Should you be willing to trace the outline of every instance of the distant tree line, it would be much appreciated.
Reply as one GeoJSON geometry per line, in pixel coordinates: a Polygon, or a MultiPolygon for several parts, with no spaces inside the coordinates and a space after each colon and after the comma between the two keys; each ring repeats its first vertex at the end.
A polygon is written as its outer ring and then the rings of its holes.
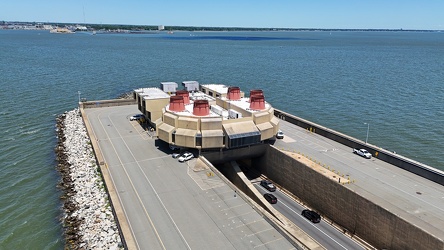
{"type": "MultiPolygon", "coordinates": [[[[389,29],[329,29],[307,28],[265,28],[243,27],[215,27],[193,26],[164,26],[164,30],[169,31],[409,31],[430,32],[434,32],[439,30],[423,30],[389,29]]],[[[160,26],[150,25],[132,25],[110,24],[90,24],[56,23],[18,22],[14,22],[0,21],[0,25],[7,25],[8,23],[12,23],[41,24],[45,24],[59,26],[67,26],[80,25],[88,27],[89,30],[101,30],[114,31],[118,30],[137,31],[157,31],[160,26]]]]}

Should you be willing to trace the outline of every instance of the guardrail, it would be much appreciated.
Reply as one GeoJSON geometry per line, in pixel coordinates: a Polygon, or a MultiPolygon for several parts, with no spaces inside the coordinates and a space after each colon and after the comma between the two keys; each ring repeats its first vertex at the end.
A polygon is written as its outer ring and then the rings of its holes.
{"type": "Polygon", "coordinates": [[[308,130],[311,132],[318,134],[347,146],[354,148],[363,148],[367,150],[375,157],[381,160],[430,180],[442,185],[444,185],[444,172],[424,164],[418,162],[403,156],[368,143],[367,144],[362,141],[328,128],[301,118],[277,109],[275,109],[275,116],[283,120],[308,130]]]}
{"type": "Polygon", "coordinates": [[[79,107],[84,109],[93,108],[107,107],[120,106],[137,104],[136,100],[134,99],[114,99],[110,100],[103,100],[93,101],[79,102],[79,107]]]}

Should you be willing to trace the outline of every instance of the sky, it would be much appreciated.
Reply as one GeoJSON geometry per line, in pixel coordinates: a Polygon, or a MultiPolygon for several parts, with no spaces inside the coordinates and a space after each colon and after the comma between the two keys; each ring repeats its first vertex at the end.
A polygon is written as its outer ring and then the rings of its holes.
{"type": "Polygon", "coordinates": [[[3,0],[0,4],[0,21],[52,22],[75,23],[150,25],[211,27],[247,27],[270,28],[302,28],[343,29],[407,29],[444,30],[444,0],[274,0],[159,0],[155,1],[147,0],[95,0],[91,1],[81,0],[3,0]]]}

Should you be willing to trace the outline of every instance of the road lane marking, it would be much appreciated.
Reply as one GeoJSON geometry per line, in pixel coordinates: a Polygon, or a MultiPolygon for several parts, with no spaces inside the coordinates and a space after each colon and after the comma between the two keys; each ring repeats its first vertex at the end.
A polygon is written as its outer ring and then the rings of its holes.
{"type": "MultiPolygon", "coordinates": [[[[122,208],[126,218],[126,220],[133,236],[133,240],[135,241],[135,245],[136,243],[138,249],[140,249],[137,239],[134,234],[134,231],[132,227],[131,223],[128,218],[129,218],[126,210],[123,204],[122,197],[121,199],[120,193],[117,189],[114,179],[109,168],[108,167],[107,163],[106,165],[108,169],[109,175],[117,192],[116,193],[120,202],[122,208]]],[[[99,140],[96,134],[94,129],[92,129],[92,132],[94,136],[97,140],[97,144],[99,148],[100,152],[104,152],[103,151],[100,145],[99,140]]],[[[92,121],[89,116],[99,111],[93,111],[91,114],[87,115],[88,121],[90,123],[91,129],[92,127],[92,121]]],[[[100,115],[101,114],[97,115],[98,120],[104,131],[106,134],[106,132],[103,127],[103,125],[100,121],[100,115]]],[[[104,160],[105,160],[105,156],[103,155],[104,160]]]]}
{"type": "MultiPolygon", "coordinates": [[[[345,247],[341,244],[326,233],[322,230],[314,225],[315,224],[310,223],[308,224],[312,226],[329,238],[334,242],[338,244],[340,246],[345,249],[348,249],[345,247]]],[[[305,221],[307,221],[307,219],[295,211],[283,202],[281,202],[279,203],[285,206],[291,211],[296,214],[300,217],[305,221]]],[[[328,225],[327,223],[326,225],[328,225]]]]}
{"type": "MultiPolygon", "coordinates": [[[[316,225],[310,223],[309,225],[313,226],[315,228],[329,238],[334,242],[338,244],[340,246],[345,249],[348,249],[341,244],[326,233],[319,228],[315,226],[316,225]]],[[[306,221],[305,217],[304,217],[294,210],[287,205],[286,206],[285,202],[279,201],[279,203],[283,205],[289,209],[291,211],[296,214],[300,217],[303,218],[304,221],[306,221]]],[[[262,190],[268,192],[265,188],[259,185],[255,184],[255,185],[259,186],[262,190]]],[[[280,192],[284,195],[286,195],[287,194],[280,192]]],[[[331,225],[325,224],[329,226],[331,225]]],[[[332,227],[332,228],[336,230],[336,229],[332,227]]]]}
{"type": "MultiPolygon", "coordinates": [[[[162,240],[161,239],[159,234],[156,228],[143,203],[128,173],[117,151],[114,146],[114,142],[113,144],[111,140],[110,143],[119,161],[122,165],[122,167],[139,201],[139,202],[143,209],[158,239],[160,244],[161,244],[162,248],[166,250],[166,248],[162,240]]],[[[108,138],[110,138],[109,137],[108,133],[99,118],[99,121],[102,127],[108,138]]],[[[111,118],[110,120],[109,115],[108,113],[108,118],[112,124],[111,118]]],[[[100,117],[100,114],[97,116],[100,117]]],[[[138,248],[140,249],[139,245],[138,248]]],[[[118,131],[117,132],[120,134],[118,131]]]]}
{"type": "MultiPolygon", "coordinates": [[[[158,194],[158,193],[148,178],[146,174],[143,170],[138,161],[136,161],[136,158],[127,144],[120,133],[118,129],[117,129],[112,121],[108,115],[108,118],[111,124],[116,128],[116,132],[122,137],[122,141],[135,161],[138,166],[140,170],[143,174],[145,178],[154,192],[157,198],[163,207],[177,231],[186,245],[188,249],[192,249],[191,248],[180,230],[171,215],[166,207],[158,194]]],[[[159,239],[162,243],[163,248],[166,249],[159,235],[159,239]]],[[[146,211],[145,207],[142,202],[141,199],[140,201],[145,211],[146,211]]],[[[127,173],[128,178],[132,185],[134,184],[132,182],[127,173]]],[[[157,235],[158,235],[158,233],[153,224],[152,225],[155,230],[157,235]]],[[[152,223],[151,219],[149,216],[147,212],[146,212],[148,217],[149,217],[150,222],[152,223]]],[[[140,199],[140,198],[137,192],[134,187],[135,192],[136,192],[139,199],[140,199]]],[[[118,156],[119,160],[120,162],[120,156],[119,158],[118,156]]],[[[112,144],[114,149],[114,145],[111,143],[112,144]]],[[[125,171],[126,173],[126,168],[125,171]]]]}

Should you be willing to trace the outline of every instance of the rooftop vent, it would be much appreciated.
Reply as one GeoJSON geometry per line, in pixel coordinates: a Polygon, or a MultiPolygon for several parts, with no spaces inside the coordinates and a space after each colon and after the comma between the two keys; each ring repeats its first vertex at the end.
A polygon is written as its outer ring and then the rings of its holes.
{"type": "Polygon", "coordinates": [[[255,94],[250,96],[250,109],[255,110],[261,110],[265,109],[265,100],[263,95],[261,94],[255,94]]]}
{"type": "Polygon", "coordinates": [[[230,100],[240,100],[241,96],[240,98],[240,88],[238,87],[229,87],[228,89],[227,98],[230,100]]]}
{"type": "Polygon", "coordinates": [[[251,97],[254,95],[262,95],[263,97],[263,91],[259,89],[255,89],[257,90],[250,90],[250,103],[251,101],[251,97]]]}
{"type": "Polygon", "coordinates": [[[182,96],[184,101],[185,106],[186,104],[190,104],[189,92],[185,90],[177,90],[176,95],[177,96],[182,96]]]}
{"type": "Polygon", "coordinates": [[[169,110],[171,111],[180,112],[185,110],[184,101],[184,97],[182,96],[172,96],[170,97],[170,101],[169,110]]]}
{"type": "Polygon", "coordinates": [[[210,109],[208,100],[198,100],[194,101],[193,111],[193,115],[198,116],[204,116],[209,115],[209,111],[210,109]]]}

